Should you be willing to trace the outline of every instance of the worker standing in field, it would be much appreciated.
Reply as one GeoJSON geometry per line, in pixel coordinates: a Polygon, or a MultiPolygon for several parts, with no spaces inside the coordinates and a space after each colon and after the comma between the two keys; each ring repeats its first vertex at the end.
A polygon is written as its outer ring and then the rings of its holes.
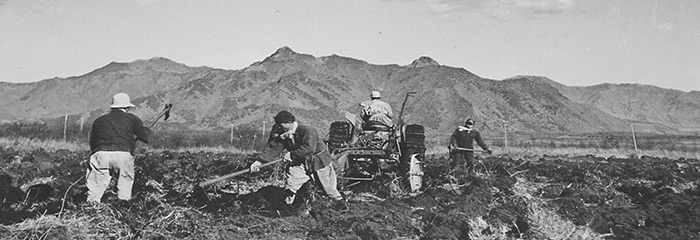
{"type": "Polygon", "coordinates": [[[362,107],[362,111],[361,115],[362,119],[371,124],[374,123],[382,124],[391,127],[394,125],[392,119],[394,116],[391,106],[387,103],[381,100],[381,95],[379,91],[372,91],[370,94],[370,100],[363,101],[360,105],[362,107]]]}
{"type": "MultiPolygon", "coordinates": [[[[291,161],[286,170],[286,180],[285,187],[288,191],[288,195],[284,201],[290,205],[294,202],[297,191],[307,182],[312,179],[319,183],[325,192],[334,202],[332,207],[341,211],[347,211],[348,207],[344,199],[337,189],[337,180],[335,171],[332,165],[332,158],[325,144],[315,128],[308,125],[303,125],[296,121],[295,116],[291,113],[287,111],[280,111],[274,118],[275,124],[271,129],[268,141],[267,149],[277,149],[282,146],[287,152],[284,160],[291,161]]],[[[263,163],[259,160],[250,165],[251,172],[257,172],[263,163]]],[[[260,159],[264,161],[269,159],[260,159]]]]}
{"type": "Polygon", "coordinates": [[[143,125],[141,119],[129,112],[136,107],[131,103],[128,95],[124,93],[118,93],[113,96],[111,110],[109,113],[98,118],[93,122],[89,139],[91,154],[89,161],[89,169],[86,177],[88,192],[87,202],[99,203],[112,178],[110,171],[118,176],[117,184],[118,198],[123,201],[127,201],[131,199],[135,174],[133,153],[135,149],[136,139],[148,144],[148,138],[150,134],[150,130],[143,125]]]}
{"type": "Polygon", "coordinates": [[[452,170],[462,170],[462,168],[467,171],[467,174],[472,175],[474,174],[474,150],[473,143],[475,140],[481,148],[491,155],[492,151],[487,146],[482,139],[479,132],[473,128],[476,122],[471,119],[467,119],[464,126],[459,126],[453,133],[450,138],[450,144],[447,146],[450,151],[451,163],[452,170]]]}

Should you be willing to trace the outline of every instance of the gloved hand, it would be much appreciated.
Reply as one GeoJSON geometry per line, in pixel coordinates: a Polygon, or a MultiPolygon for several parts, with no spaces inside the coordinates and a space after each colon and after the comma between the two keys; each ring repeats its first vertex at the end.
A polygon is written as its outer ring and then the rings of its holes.
{"type": "Polygon", "coordinates": [[[447,146],[448,152],[452,152],[453,148],[453,146],[451,145],[449,145],[447,146]]]}
{"type": "Polygon", "coordinates": [[[484,150],[489,154],[492,154],[492,150],[488,149],[484,150]]]}
{"type": "Polygon", "coordinates": [[[263,164],[259,161],[255,161],[255,162],[251,164],[250,169],[251,172],[256,172],[260,171],[260,166],[263,164]]]}
{"type": "Polygon", "coordinates": [[[282,158],[285,160],[282,160],[286,162],[290,162],[292,161],[291,157],[291,153],[289,152],[287,152],[283,154],[282,158]]]}

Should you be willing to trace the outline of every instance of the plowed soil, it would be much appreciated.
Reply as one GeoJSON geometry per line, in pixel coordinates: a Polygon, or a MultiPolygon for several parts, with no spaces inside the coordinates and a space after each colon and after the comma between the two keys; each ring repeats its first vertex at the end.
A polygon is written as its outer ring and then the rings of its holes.
{"type": "Polygon", "coordinates": [[[410,194],[395,173],[387,172],[370,182],[364,182],[341,191],[348,199],[349,211],[343,212],[334,209],[321,191],[312,184],[305,185],[292,207],[281,203],[285,193],[281,187],[283,165],[268,168],[258,173],[245,174],[201,189],[195,187],[198,182],[244,169],[252,160],[252,156],[228,153],[186,152],[141,152],[136,154],[137,178],[134,187],[134,199],[128,204],[118,203],[114,192],[108,191],[103,199],[106,205],[94,206],[85,204],[86,192],[82,162],[87,160],[89,153],[64,151],[48,152],[41,150],[23,154],[13,149],[0,149],[0,224],[0,235],[21,239],[77,238],[116,239],[435,239],[700,239],[700,162],[696,159],[669,159],[649,157],[622,158],[537,156],[514,159],[503,156],[487,156],[479,159],[475,176],[466,176],[460,171],[450,171],[447,155],[426,155],[422,192],[410,194]],[[67,226],[29,230],[20,228],[20,224],[48,216],[86,222],[87,229],[77,235],[67,226]]]}

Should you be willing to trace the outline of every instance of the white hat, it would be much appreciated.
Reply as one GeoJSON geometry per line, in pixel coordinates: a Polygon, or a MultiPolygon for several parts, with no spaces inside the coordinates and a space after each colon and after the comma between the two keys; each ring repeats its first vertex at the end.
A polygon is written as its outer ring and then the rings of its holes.
{"type": "Polygon", "coordinates": [[[114,95],[112,101],[112,106],[111,104],[110,108],[119,108],[136,107],[130,101],[130,100],[129,96],[125,93],[118,93],[114,95]]]}
{"type": "Polygon", "coordinates": [[[381,95],[379,91],[372,91],[370,94],[370,98],[381,98],[381,95]]]}

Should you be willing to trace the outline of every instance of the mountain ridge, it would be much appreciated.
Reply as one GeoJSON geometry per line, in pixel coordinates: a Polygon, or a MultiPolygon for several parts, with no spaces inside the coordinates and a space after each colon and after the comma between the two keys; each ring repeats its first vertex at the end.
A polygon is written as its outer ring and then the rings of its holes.
{"type": "Polygon", "coordinates": [[[128,92],[137,108],[134,113],[146,121],[158,114],[164,104],[169,102],[175,104],[168,125],[180,128],[210,130],[227,128],[231,126],[257,128],[264,121],[270,121],[277,111],[290,110],[301,119],[325,131],[331,121],[342,120],[344,111],[358,112],[358,103],[368,98],[369,91],[378,90],[398,114],[407,92],[416,91],[414,97],[408,98],[403,117],[407,122],[425,125],[428,134],[439,135],[449,133],[467,118],[476,118],[478,127],[487,131],[501,131],[505,124],[513,131],[525,133],[544,133],[567,134],[598,132],[625,131],[633,124],[641,131],[674,134],[700,131],[700,92],[684,92],[647,85],[625,84],[603,84],[586,87],[570,87],[542,76],[516,76],[500,80],[482,78],[465,69],[441,65],[429,56],[421,56],[408,65],[374,65],[358,59],[336,55],[317,57],[296,52],[284,45],[269,56],[242,69],[228,70],[206,67],[192,67],[161,57],[124,63],[113,62],[80,76],[48,79],[32,83],[0,83],[0,120],[5,122],[35,119],[50,119],[74,114],[90,121],[107,111],[113,93],[128,92]]]}

